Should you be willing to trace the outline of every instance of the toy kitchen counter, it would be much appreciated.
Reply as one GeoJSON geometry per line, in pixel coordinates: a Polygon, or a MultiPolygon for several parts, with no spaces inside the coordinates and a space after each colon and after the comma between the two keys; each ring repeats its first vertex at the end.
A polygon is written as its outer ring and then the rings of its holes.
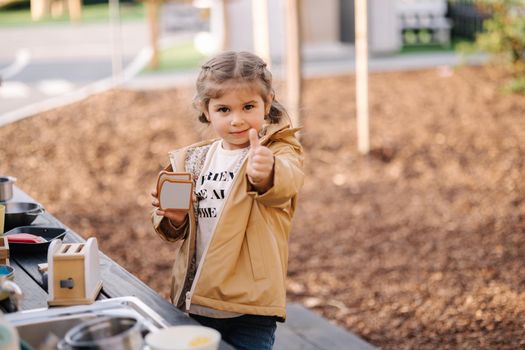
{"type": "MultiPolygon", "coordinates": [[[[42,325],[52,317],[56,317],[55,327],[62,320],[62,326],[72,327],[74,319],[73,314],[77,313],[78,319],[86,318],[88,314],[104,313],[108,314],[115,313],[133,314],[147,323],[150,329],[162,328],[171,325],[198,324],[162,297],[156,292],[100,251],[98,255],[99,270],[97,276],[102,283],[102,288],[95,282],[94,296],[96,300],[93,304],[73,306],[75,312],[69,312],[67,316],[60,315],[60,310],[68,306],[52,307],[48,308],[48,301],[49,297],[47,285],[42,273],[39,269],[48,262],[48,245],[39,249],[33,249],[29,252],[21,248],[24,244],[15,245],[10,243],[9,263],[14,269],[14,282],[22,289],[23,297],[19,303],[19,312],[11,313],[6,316],[9,320],[13,321],[23,339],[24,327],[28,328],[27,333],[34,337],[38,328],[42,329],[42,325]],[[28,319],[43,322],[31,325],[28,319]],[[18,324],[25,324],[21,328],[18,324]]],[[[81,251],[81,247],[90,248],[90,240],[86,241],[79,235],[56,219],[53,215],[44,210],[30,225],[33,229],[44,228],[50,228],[65,229],[62,244],[70,247],[77,252],[81,251]]],[[[15,185],[12,198],[3,204],[22,202],[37,202],[15,185]]],[[[5,311],[10,311],[11,304],[7,298],[0,303],[0,307],[5,311]]],[[[220,350],[234,349],[226,343],[221,341],[220,350]]],[[[57,264],[54,273],[58,273],[59,269],[57,264]]],[[[85,276],[88,285],[90,276],[85,276]]],[[[90,257],[86,254],[86,260],[90,257]]]]}

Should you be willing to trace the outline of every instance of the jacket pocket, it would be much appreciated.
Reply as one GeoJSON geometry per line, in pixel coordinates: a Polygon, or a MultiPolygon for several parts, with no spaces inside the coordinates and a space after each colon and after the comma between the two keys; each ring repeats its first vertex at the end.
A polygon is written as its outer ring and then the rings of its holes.
{"type": "Polygon", "coordinates": [[[246,240],[248,248],[249,256],[254,280],[260,280],[266,278],[266,270],[263,251],[262,240],[261,234],[264,234],[256,225],[252,225],[250,230],[247,231],[246,236],[246,240]]]}

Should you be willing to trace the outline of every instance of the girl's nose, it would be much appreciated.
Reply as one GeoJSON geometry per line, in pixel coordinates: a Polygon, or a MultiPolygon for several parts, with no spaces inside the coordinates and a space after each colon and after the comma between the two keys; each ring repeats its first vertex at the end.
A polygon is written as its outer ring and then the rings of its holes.
{"type": "Polygon", "coordinates": [[[241,125],[244,121],[241,116],[240,116],[236,113],[234,113],[231,120],[231,125],[234,126],[241,125]]]}

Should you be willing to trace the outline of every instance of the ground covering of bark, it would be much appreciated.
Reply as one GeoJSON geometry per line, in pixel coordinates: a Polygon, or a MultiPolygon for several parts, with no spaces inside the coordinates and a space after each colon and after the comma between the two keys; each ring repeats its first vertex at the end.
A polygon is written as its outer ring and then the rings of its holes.
{"type": "MultiPolygon", "coordinates": [[[[483,68],[439,69],[408,72],[375,73],[370,76],[371,155],[365,158],[357,153],[353,75],[306,80],[303,98],[303,142],[306,152],[306,180],[291,236],[288,288],[289,300],[301,303],[383,349],[513,349],[525,347],[525,97],[499,94],[502,73],[483,68]]],[[[156,237],[149,222],[150,200],[148,193],[155,183],[157,173],[167,161],[167,151],[200,139],[209,132],[195,120],[190,104],[191,87],[157,91],[113,91],[0,128],[0,173],[17,176],[19,185],[57,217],[85,237],[96,236],[103,251],[167,298],[173,253],[169,245],[156,237]]]]}

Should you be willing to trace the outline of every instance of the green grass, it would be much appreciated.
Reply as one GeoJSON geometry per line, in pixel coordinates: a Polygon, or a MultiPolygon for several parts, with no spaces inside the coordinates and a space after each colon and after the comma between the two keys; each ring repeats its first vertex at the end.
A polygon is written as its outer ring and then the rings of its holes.
{"type": "Polygon", "coordinates": [[[456,51],[460,48],[472,42],[464,39],[453,38],[449,46],[445,46],[438,44],[430,44],[408,45],[404,45],[401,50],[401,54],[423,53],[432,52],[451,52],[456,51]]]}
{"type": "Polygon", "coordinates": [[[155,70],[148,68],[143,72],[148,73],[157,71],[186,70],[197,68],[202,64],[206,57],[196,49],[192,41],[186,41],[161,50],[159,57],[159,68],[155,70]]]}
{"type": "MultiPolygon", "coordinates": [[[[69,17],[65,14],[55,18],[49,17],[43,19],[39,21],[32,21],[29,9],[5,9],[0,8],[0,26],[14,26],[45,25],[57,23],[64,23],[70,21],[69,17]]],[[[108,4],[94,4],[90,5],[84,5],[82,9],[82,22],[105,22],[109,21],[109,9],[108,4]]],[[[120,4],[120,16],[122,21],[143,19],[145,10],[143,4],[139,3],[140,4],[120,4]]]]}

